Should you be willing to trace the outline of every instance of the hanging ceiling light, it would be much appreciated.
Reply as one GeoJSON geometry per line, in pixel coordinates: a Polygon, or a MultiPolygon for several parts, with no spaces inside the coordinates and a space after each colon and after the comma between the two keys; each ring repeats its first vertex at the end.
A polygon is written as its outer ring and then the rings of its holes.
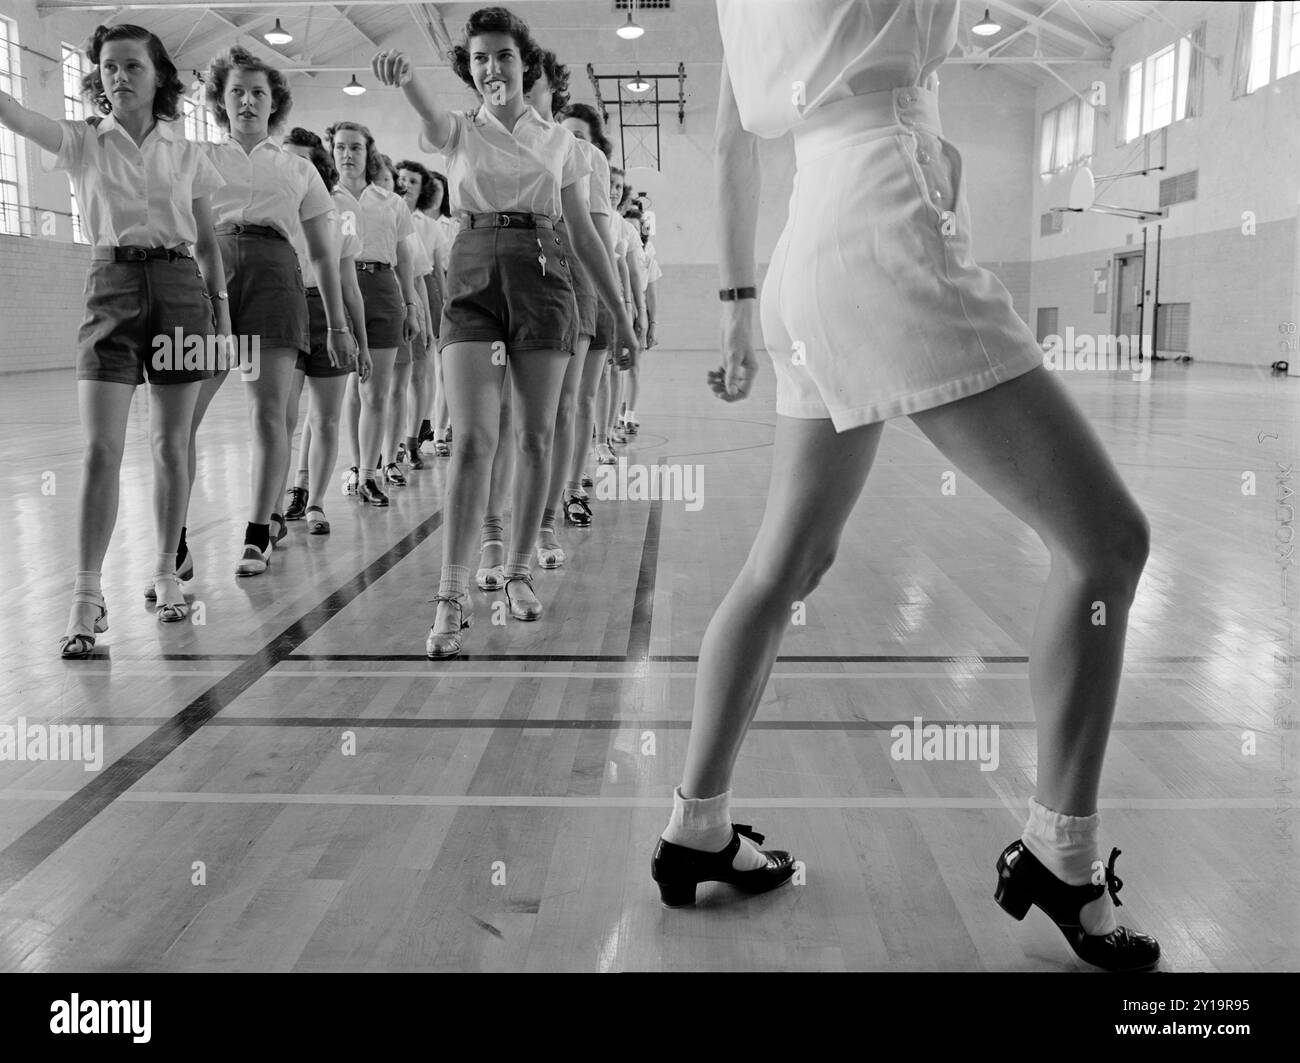
{"type": "Polygon", "coordinates": [[[358,82],[355,73],[354,73],[349,84],[344,86],[342,91],[347,94],[353,96],[358,96],[366,93],[366,88],[358,82]]]}
{"type": "Polygon", "coordinates": [[[627,83],[627,87],[630,91],[639,93],[647,91],[651,87],[650,83],[644,80],[638,70],[634,80],[627,83]]]}
{"type": "Polygon", "coordinates": [[[264,38],[269,44],[276,45],[282,45],[290,43],[293,39],[292,35],[283,29],[277,17],[274,27],[264,34],[264,38]]]}
{"type": "Polygon", "coordinates": [[[629,40],[637,39],[645,33],[644,28],[637,24],[633,19],[632,11],[629,9],[627,23],[619,27],[616,32],[621,38],[629,40]]]}
{"type": "Polygon", "coordinates": [[[976,34],[982,36],[991,36],[1001,32],[1002,27],[991,19],[989,9],[986,8],[983,18],[977,23],[972,26],[971,31],[976,34]]]}

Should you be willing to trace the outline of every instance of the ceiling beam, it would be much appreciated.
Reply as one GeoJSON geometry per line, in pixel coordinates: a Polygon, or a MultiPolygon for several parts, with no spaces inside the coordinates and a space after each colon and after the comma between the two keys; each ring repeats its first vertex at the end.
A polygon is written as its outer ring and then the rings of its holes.
{"type": "Polygon", "coordinates": [[[332,4],[322,5],[340,16],[344,22],[354,33],[358,35],[371,47],[380,47],[379,43],[363,30],[349,15],[347,8],[341,8],[332,4]]]}
{"type": "Polygon", "coordinates": [[[997,9],[1024,21],[1043,32],[1054,34],[1077,46],[1087,54],[1095,50],[1095,43],[1066,27],[1043,18],[1043,13],[1035,12],[1009,0],[985,0],[986,5],[997,9]]]}
{"type": "MultiPolygon", "coordinates": [[[[233,43],[241,43],[251,51],[283,71],[293,68],[296,58],[277,51],[266,43],[248,33],[248,28],[269,20],[265,15],[242,24],[235,23],[209,5],[205,5],[212,16],[238,32],[233,43]]],[[[314,73],[303,71],[310,77],[315,77],[314,73]]]]}
{"type": "MultiPolygon", "coordinates": [[[[1030,25],[1026,24],[1019,29],[981,49],[972,49],[968,57],[979,56],[992,56],[1019,37],[1032,31],[1030,25]]],[[[1063,0],[1052,0],[1051,4],[1041,13],[1045,16],[1063,0]]]]}
{"type": "MultiPolygon", "coordinates": [[[[221,52],[235,43],[242,34],[249,33],[259,26],[273,21],[273,16],[264,16],[253,19],[237,27],[232,27],[232,23],[217,16],[223,27],[204,35],[187,46],[178,46],[173,56],[175,60],[185,59],[178,66],[192,67],[191,57],[197,54],[204,54],[210,57],[221,52]]],[[[217,12],[209,11],[203,14],[216,16],[217,12]]],[[[203,16],[195,24],[195,28],[202,24],[203,16]]]]}
{"type": "Polygon", "coordinates": [[[420,29],[427,42],[439,60],[445,60],[453,45],[440,9],[433,3],[407,3],[407,8],[412,18],[420,29]]]}

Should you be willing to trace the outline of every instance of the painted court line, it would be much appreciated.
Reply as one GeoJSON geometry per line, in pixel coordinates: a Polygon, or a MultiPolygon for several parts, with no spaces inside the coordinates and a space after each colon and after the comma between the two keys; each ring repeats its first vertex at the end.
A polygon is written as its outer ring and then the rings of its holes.
{"type": "MultiPolygon", "coordinates": [[[[566,797],[552,796],[305,793],[238,793],[131,790],[118,797],[121,802],[152,804],[231,804],[377,806],[566,808],[575,809],[672,808],[672,797],[566,797]]],[[[731,807],[810,809],[988,810],[1021,807],[995,798],[831,797],[778,797],[770,798],[732,798],[731,807]]],[[[1099,809],[1188,811],[1203,810],[1271,810],[1282,806],[1275,798],[1123,798],[1098,800],[1099,809]]],[[[51,790],[11,790],[0,793],[0,801],[62,801],[74,796],[77,791],[51,790]]]]}

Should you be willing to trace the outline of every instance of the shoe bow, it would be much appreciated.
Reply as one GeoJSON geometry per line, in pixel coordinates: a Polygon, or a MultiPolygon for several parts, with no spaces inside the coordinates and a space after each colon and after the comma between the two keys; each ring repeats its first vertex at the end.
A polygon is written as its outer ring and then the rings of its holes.
{"type": "Polygon", "coordinates": [[[1115,861],[1122,851],[1117,848],[1113,848],[1105,874],[1105,884],[1110,893],[1112,899],[1115,906],[1123,906],[1118,897],[1118,892],[1123,886],[1123,882],[1115,873],[1115,861]]]}

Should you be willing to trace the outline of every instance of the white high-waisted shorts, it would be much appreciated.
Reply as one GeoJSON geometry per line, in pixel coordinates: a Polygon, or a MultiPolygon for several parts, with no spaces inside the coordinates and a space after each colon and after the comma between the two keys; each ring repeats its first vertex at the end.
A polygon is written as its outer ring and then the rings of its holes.
{"type": "Polygon", "coordinates": [[[915,85],[852,97],[818,109],[794,129],[797,166],[788,219],[764,281],[761,304],[762,330],[776,373],[778,415],[829,420],[840,431],[929,409],[984,391],[1044,364],[1040,344],[1014,309],[1004,284],[971,258],[971,225],[959,151],[942,136],[935,92],[915,85]]]}

